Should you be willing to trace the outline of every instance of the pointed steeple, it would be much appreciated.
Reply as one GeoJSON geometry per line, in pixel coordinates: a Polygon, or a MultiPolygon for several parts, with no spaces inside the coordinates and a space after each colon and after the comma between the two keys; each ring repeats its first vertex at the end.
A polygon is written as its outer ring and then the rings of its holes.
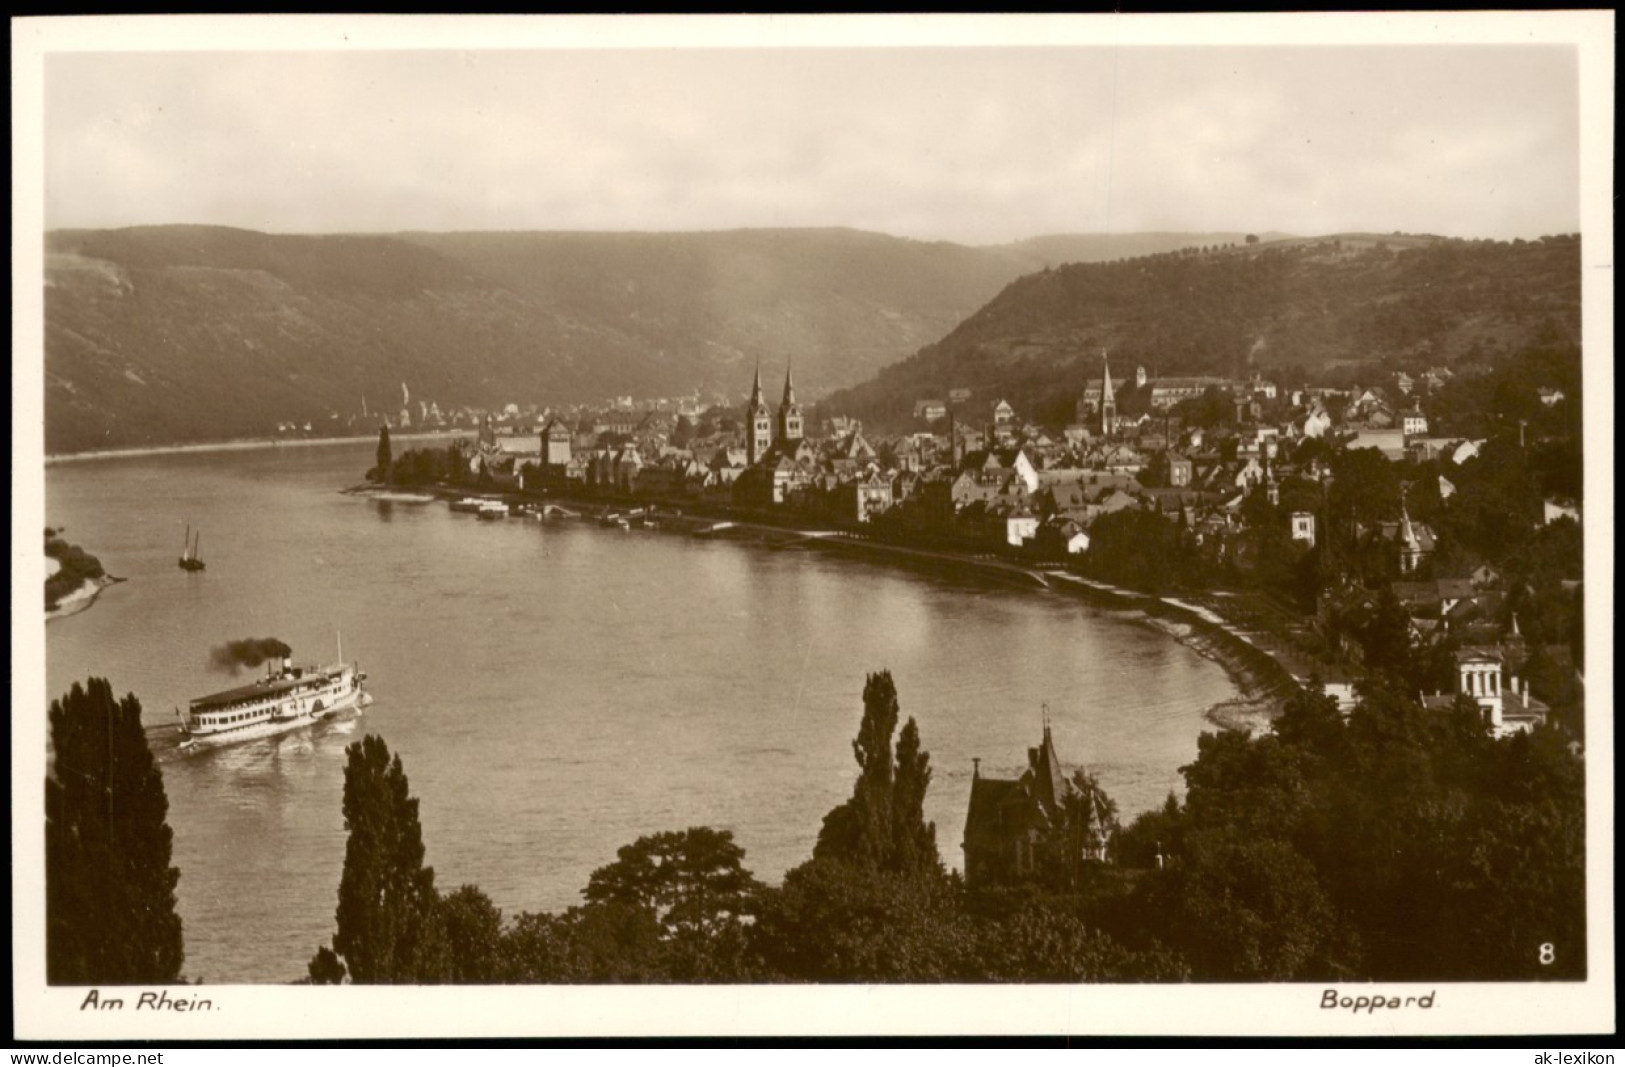
{"type": "Polygon", "coordinates": [[[1062,766],[1054,745],[1046,706],[1044,710],[1042,743],[1037,749],[1031,750],[1031,759],[1035,797],[1052,811],[1057,809],[1066,792],[1066,783],[1062,766]]]}
{"type": "Polygon", "coordinates": [[[1419,545],[1406,505],[1406,487],[1401,485],[1401,540],[1407,548],[1415,549],[1419,545]]]}
{"type": "Polygon", "coordinates": [[[753,410],[759,406],[766,406],[763,397],[760,373],[760,361],[758,357],[749,405],[753,410]]]}
{"type": "Polygon", "coordinates": [[[802,412],[795,399],[790,366],[787,362],[785,383],[783,399],[778,412],[778,437],[781,445],[791,445],[803,439],[804,427],[802,412]]]}
{"type": "Polygon", "coordinates": [[[760,374],[760,361],[758,357],[751,395],[746,412],[746,438],[747,464],[754,466],[767,455],[772,443],[772,425],[770,411],[763,396],[760,374]]]}

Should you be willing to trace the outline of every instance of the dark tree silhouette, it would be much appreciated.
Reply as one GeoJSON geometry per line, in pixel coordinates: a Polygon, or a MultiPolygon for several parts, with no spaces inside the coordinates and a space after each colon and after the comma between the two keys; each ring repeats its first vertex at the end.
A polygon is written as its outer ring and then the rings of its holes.
{"type": "MultiPolygon", "coordinates": [[[[348,747],[343,805],[348,837],[331,955],[339,956],[352,981],[359,984],[406,984],[442,981],[447,971],[447,952],[432,868],[422,866],[424,854],[417,800],[409,795],[409,785],[398,755],[392,758],[382,738],[371,735],[348,747]]],[[[311,975],[335,973],[324,948],[311,963],[311,975]]]]}
{"type": "Polygon", "coordinates": [[[376,474],[377,480],[386,482],[390,480],[393,458],[388,426],[387,424],[380,427],[379,439],[376,455],[376,474]]]}
{"type": "Polygon", "coordinates": [[[732,832],[698,827],[679,832],[666,832],[639,838],[634,844],[619,848],[617,862],[593,871],[584,895],[590,904],[619,903],[652,911],[666,934],[712,936],[749,914],[760,885],[743,864],[744,850],[734,843],[732,832]]]}
{"type": "Polygon", "coordinates": [[[502,913],[477,886],[465,885],[443,898],[440,904],[440,919],[450,951],[446,980],[453,983],[466,984],[489,984],[498,980],[502,932],[502,913]]]}
{"type": "Polygon", "coordinates": [[[864,691],[864,714],[852,749],[860,770],[852,798],[828,813],[814,850],[814,861],[831,860],[882,871],[911,874],[941,871],[934,838],[934,825],[923,822],[923,799],[930,780],[929,754],[921,750],[918,729],[912,718],[907,722],[894,763],[893,738],[900,712],[895,685],[888,670],[868,676],[864,691]]]}
{"type": "Polygon", "coordinates": [[[941,873],[942,865],[936,844],[934,823],[925,822],[924,802],[932,777],[928,754],[922,750],[918,727],[912,716],[904,726],[898,739],[892,797],[892,868],[903,874],[941,873]]]}
{"type": "Polygon", "coordinates": [[[53,984],[129,984],[177,982],[184,957],[181,921],[175,910],[178,870],[170,865],[173,835],[167,823],[167,796],[141,725],[141,705],[132,694],[117,702],[107,679],[91,678],[83,689],[77,682],[64,699],[52,703],[49,713],[54,760],[46,784],[46,922],[47,978],[53,984]]]}
{"type": "MultiPolygon", "coordinates": [[[[746,980],[754,968],[745,957],[747,921],[755,915],[763,887],[744,866],[744,850],[734,843],[731,832],[698,827],[646,836],[618,850],[618,861],[594,871],[584,892],[590,914],[614,908],[644,914],[656,924],[661,943],[653,954],[646,954],[647,962],[658,965],[667,980],[688,981],[746,980]]],[[[588,928],[577,925],[576,934],[588,928]]]]}

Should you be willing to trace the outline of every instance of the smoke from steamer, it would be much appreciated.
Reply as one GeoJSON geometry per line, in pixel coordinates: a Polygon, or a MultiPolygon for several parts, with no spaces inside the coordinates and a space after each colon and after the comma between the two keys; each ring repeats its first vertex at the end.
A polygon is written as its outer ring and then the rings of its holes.
{"type": "Polygon", "coordinates": [[[250,638],[232,641],[212,649],[210,657],[210,668],[235,674],[246,668],[255,668],[270,660],[279,659],[291,655],[291,647],[279,639],[273,638],[254,639],[250,638]]]}

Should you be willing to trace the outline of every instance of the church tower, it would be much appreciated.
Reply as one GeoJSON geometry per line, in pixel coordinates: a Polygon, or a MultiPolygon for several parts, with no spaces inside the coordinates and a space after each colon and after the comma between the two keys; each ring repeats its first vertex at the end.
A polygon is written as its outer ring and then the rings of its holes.
{"type": "Polygon", "coordinates": [[[770,411],[763,396],[758,362],[752,391],[745,418],[746,434],[747,464],[754,467],[767,453],[772,444],[772,432],[770,411]]]}
{"type": "Polygon", "coordinates": [[[547,423],[542,433],[543,462],[545,466],[563,468],[570,464],[572,456],[572,435],[569,426],[555,415],[547,423]]]}
{"type": "Polygon", "coordinates": [[[1421,547],[1421,543],[1409,516],[1406,504],[1406,485],[1401,484],[1401,517],[1399,531],[1400,543],[1400,571],[1408,575],[1416,570],[1424,554],[1421,547]]]}
{"type": "Polygon", "coordinates": [[[804,428],[802,410],[795,400],[790,369],[787,364],[786,376],[783,397],[778,413],[778,439],[782,447],[791,449],[804,437],[804,428]]]}
{"type": "Polygon", "coordinates": [[[1110,376],[1108,363],[1103,352],[1103,375],[1100,404],[1101,420],[1101,429],[1103,436],[1109,436],[1112,432],[1116,414],[1114,390],[1110,376]]]}

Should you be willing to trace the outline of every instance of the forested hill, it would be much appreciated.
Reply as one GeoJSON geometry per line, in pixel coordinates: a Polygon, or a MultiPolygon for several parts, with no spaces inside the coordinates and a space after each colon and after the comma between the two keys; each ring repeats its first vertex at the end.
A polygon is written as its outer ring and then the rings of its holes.
{"type": "Polygon", "coordinates": [[[449,406],[587,402],[609,397],[744,391],[758,357],[773,375],[790,357],[808,394],[858,382],[945,334],[1017,276],[1066,258],[1105,258],[1132,249],[1181,247],[1192,235],[1065,235],[985,249],[846,230],[749,230],[696,233],[481,233],[299,236],[195,225],[55,232],[46,235],[46,445],[51,452],[267,435],[281,422],[311,423],[316,433],[343,428],[369,397],[372,409],[398,407],[403,381],[414,397],[449,406]]]}
{"type": "MultiPolygon", "coordinates": [[[[1013,263],[1024,267],[1023,273],[1070,263],[1089,263],[1152,255],[1189,248],[1220,247],[1245,243],[1247,235],[1233,232],[1202,233],[1182,232],[1144,232],[1109,234],[1058,234],[1038,236],[1002,245],[988,246],[987,251],[1006,256],[1013,263]]],[[[1292,235],[1272,232],[1254,236],[1264,241],[1290,240],[1292,235]]]]}
{"type": "Polygon", "coordinates": [[[1122,381],[1140,364],[1156,375],[1245,375],[1255,370],[1299,380],[1306,374],[1355,381],[1385,361],[1431,364],[1487,359],[1544,337],[1579,342],[1579,239],[1573,236],[1509,243],[1417,237],[1346,235],[1197,248],[1111,262],[1069,265],[1022,276],[940,341],[882,372],[875,380],[829,398],[824,410],[858,416],[881,428],[906,425],[917,399],[942,397],[952,388],[972,390],[966,411],[981,412],[1004,396],[1027,418],[1064,423],[1087,378],[1099,378],[1102,351],[1109,353],[1115,379],[1122,381]]]}

